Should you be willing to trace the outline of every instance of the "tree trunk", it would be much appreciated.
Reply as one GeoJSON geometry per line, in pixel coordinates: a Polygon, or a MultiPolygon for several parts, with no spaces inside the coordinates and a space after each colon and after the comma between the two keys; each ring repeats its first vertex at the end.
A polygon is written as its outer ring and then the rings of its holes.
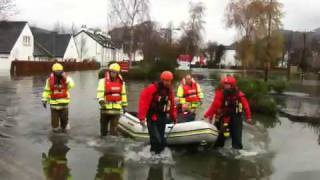
{"type": "Polygon", "coordinates": [[[291,66],[289,62],[288,61],[287,68],[287,80],[289,81],[291,78],[291,66]]]}
{"type": "MultiPolygon", "coordinates": [[[[267,54],[267,61],[265,65],[265,74],[264,81],[267,82],[269,78],[269,72],[271,60],[271,54],[270,50],[271,46],[271,33],[272,17],[271,13],[269,10],[269,15],[268,19],[269,17],[268,28],[268,37],[267,54]]],[[[270,0],[270,10],[272,5],[273,1],[274,0],[270,0]]]]}
{"type": "Polygon", "coordinates": [[[268,61],[266,64],[265,62],[265,68],[264,75],[265,73],[264,77],[264,81],[267,82],[269,78],[270,64],[268,61]]]}
{"type": "Polygon", "coordinates": [[[130,37],[129,52],[129,65],[131,68],[132,63],[133,53],[134,39],[134,33],[133,24],[130,28],[130,37]]]}

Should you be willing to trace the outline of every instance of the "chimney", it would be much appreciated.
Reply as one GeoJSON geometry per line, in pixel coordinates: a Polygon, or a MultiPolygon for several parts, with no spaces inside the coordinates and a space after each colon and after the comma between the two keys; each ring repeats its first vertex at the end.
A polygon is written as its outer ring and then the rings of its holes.
{"type": "Polygon", "coordinates": [[[82,25],[81,27],[81,31],[87,31],[88,30],[86,25],[82,25]]]}

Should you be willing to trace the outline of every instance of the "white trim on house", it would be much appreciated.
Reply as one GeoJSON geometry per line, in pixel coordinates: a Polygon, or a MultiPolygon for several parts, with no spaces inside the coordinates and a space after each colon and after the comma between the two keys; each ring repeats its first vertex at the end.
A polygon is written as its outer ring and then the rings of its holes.
{"type": "Polygon", "coordinates": [[[69,42],[69,43],[63,57],[63,59],[76,59],[76,61],[79,61],[79,56],[77,48],[74,37],[72,35],[69,42]]]}

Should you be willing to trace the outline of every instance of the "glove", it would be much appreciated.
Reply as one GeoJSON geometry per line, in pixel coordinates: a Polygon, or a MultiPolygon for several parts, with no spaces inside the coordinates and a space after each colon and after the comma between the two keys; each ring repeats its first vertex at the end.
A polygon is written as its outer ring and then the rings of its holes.
{"type": "Polygon", "coordinates": [[[173,118],[173,120],[172,118],[173,124],[177,124],[177,118],[173,118]]]}
{"type": "Polygon", "coordinates": [[[253,125],[252,119],[250,118],[249,120],[248,118],[246,122],[251,125],[253,125]]]}
{"type": "Polygon", "coordinates": [[[103,100],[99,101],[99,102],[101,109],[105,109],[105,102],[106,101],[103,100]]]}
{"type": "Polygon", "coordinates": [[[123,113],[126,113],[127,111],[126,107],[121,108],[123,109],[123,113]]]}
{"type": "Polygon", "coordinates": [[[204,114],[203,119],[204,119],[208,121],[210,120],[210,117],[205,115],[204,114]]]}
{"type": "Polygon", "coordinates": [[[45,109],[47,108],[47,101],[42,101],[42,104],[45,109]]]}
{"type": "Polygon", "coordinates": [[[63,78],[66,79],[67,79],[67,76],[65,72],[63,72],[62,75],[63,78]]]}
{"type": "Polygon", "coordinates": [[[140,124],[144,129],[146,126],[146,120],[142,120],[142,122],[140,119],[140,124]]]}

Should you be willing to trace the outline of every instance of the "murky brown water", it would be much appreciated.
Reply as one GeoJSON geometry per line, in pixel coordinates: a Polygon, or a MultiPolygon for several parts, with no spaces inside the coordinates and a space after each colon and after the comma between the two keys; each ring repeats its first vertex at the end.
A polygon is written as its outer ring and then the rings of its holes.
{"type": "MultiPolygon", "coordinates": [[[[71,129],[68,135],[52,135],[50,131],[49,110],[42,107],[41,102],[41,94],[46,76],[24,77],[12,79],[5,76],[0,76],[0,179],[47,179],[46,176],[56,179],[71,177],[76,180],[105,179],[127,179],[131,180],[158,179],[196,180],[201,179],[223,180],[244,179],[320,179],[320,147],[318,143],[319,129],[316,125],[312,126],[304,123],[294,123],[286,118],[281,116],[276,119],[258,116],[253,116],[257,123],[254,127],[245,126],[244,135],[244,146],[249,151],[259,152],[257,156],[236,158],[229,155],[230,151],[226,150],[220,151],[205,150],[194,148],[171,148],[172,157],[174,162],[157,164],[143,163],[139,161],[127,161],[133,153],[144,152],[147,148],[144,144],[123,138],[113,138],[99,139],[99,116],[98,105],[95,99],[97,80],[97,71],[88,71],[70,73],[77,85],[72,92],[72,103],[70,107],[70,117],[71,129]],[[52,160],[59,159],[62,163],[57,163],[52,160]]],[[[137,108],[137,102],[140,91],[146,83],[144,82],[133,81],[128,83],[129,101],[129,110],[134,112],[137,108]]],[[[213,88],[210,81],[199,81],[205,91],[206,99],[200,112],[206,109],[212,98],[213,88]]],[[[311,101],[303,100],[304,105],[301,110],[311,109],[319,112],[319,101],[315,100],[311,101]]],[[[300,98],[293,99],[284,100],[288,106],[298,108],[295,104],[300,98]]],[[[299,92],[304,89],[300,87],[299,92]]]]}

